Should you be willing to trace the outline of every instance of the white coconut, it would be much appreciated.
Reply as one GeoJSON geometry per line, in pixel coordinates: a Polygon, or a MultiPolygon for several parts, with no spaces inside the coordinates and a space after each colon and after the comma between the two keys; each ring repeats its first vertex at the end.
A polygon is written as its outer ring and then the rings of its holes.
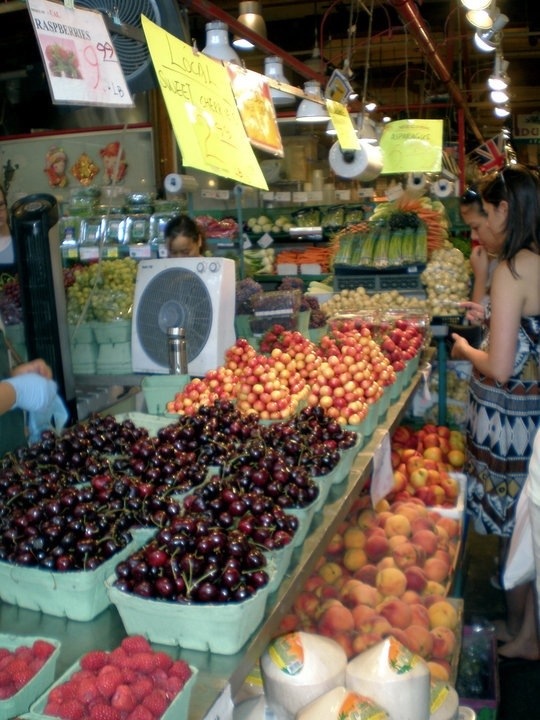
{"type": "Polygon", "coordinates": [[[299,711],[296,716],[296,720],[343,720],[343,718],[353,718],[357,720],[388,720],[389,716],[380,706],[371,699],[348,690],[343,686],[338,686],[317,698],[299,711]]]}
{"type": "Polygon", "coordinates": [[[346,685],[348,689],[371,698],[379,704],[389,713],[391,720],[430,720],[430,675],[428,667],[424,660],[397,641],[394,637],[388,637],[355,657],[348,664],[346,672],[346,685]]]}
{"type": "Polygon", "coordinates": [[[300,709],[326,692],[345,683],[345,673],[347,665],[347,657],[343,648],[336,641],[328,638],[300,631],[286,634],[274,639],[267,647],[260,660],[261,672],[267,704],[276,716],[277,720],[293,720],[300,709]]]}
{"type": "Polygon", "coordinates": [[[431,681],[430,708],[430,720],[458,720],[459,716],[459,696],[455,689],[447,681],[431,681]]]}

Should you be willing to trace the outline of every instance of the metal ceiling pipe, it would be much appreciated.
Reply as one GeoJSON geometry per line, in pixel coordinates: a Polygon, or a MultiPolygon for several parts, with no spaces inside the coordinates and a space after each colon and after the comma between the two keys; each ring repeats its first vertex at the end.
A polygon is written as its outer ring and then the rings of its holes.
{"type": "Polygon", "coordinates": [[[226,23],[233,34],[244,36],[260,49],[272,55],[279,56],[288,67],[294,70],[300,75],[305,78],[319,81],[323,86],[327,79],[322,75],[303,63],[295,57],[241,23],[235,18],[207,0],[182,0],[181,4],[187,8],[210,20],[218,20],[226,23]]]}
{"type": "Polygon", "coordinates": [[[447,88],[455,103],[463,112],[466,122],[480,143],[484,142],[483,136],[458,85],[454,81],[445,63],[439,54],[430,35],[429,31],[415,4],[412,0],[388,0],[389,4],[393,6],[410,32],[414,37],[421,51],[434,71],[447,88]]]}

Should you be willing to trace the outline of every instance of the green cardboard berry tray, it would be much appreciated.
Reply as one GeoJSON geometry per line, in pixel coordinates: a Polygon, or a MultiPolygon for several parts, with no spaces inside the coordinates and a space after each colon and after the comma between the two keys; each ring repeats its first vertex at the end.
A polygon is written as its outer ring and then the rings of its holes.
{"type": "Polygon", "coordinates": [[[135,530],[131,541],[120,551],[94,570],[57,572],[35,567],[26,567],[7,562],[0,562],[0,600],[24,608],[39,611],[49,615],[67,618],[78,621],[88,621],[93,619],[111,604],[105,586],[105,581],[117,564],[126,558],[148,540],[148,530],[135,530]]]}
{"type": "Polygon", "coordinates": [[[151,642],[171,646],[179,646],[185,649],[207,651],[218,654],[227,655],[236,654],[260,625],[264,617],[266,605],[273,579],[271,575],[269,584],[244,601],[227,603],[183,603],[149,599],[124,592],[114,586],[115,576],[111,575],[106,582],[107,592],[111,602],[117,609],[127,634],[142,634],[151,642]]]}
{"type": "MultiPolygon", "coordinates": [[[[196,667],[189,665],[192,674],[182,689],[173,700],[165,712],[159,720],[185,720],[188,716],[189,707],[192,690],[196,683],[198,671],[196,667]]],[[[28,720],[41,720],[50,719],[51,715],[45,715],[44,712],[49,694],[52,689],[68,681],[72,675],[80,670],[80,662],[76,662],[51,686],[31,705],[29,713],[24,716],[28,720]]]]}
{"type": "Polygon", "coordinates": [[[144,377],[141,382],[141,386],[147,410],[151,415],[163,415],[167,413],[167,404],[174,399],[176,394],[181,392],[191,379],[189,375],[150,375],[144,377]]]}
{"type": "Polygon", "coordinates": [[[45,637],[4,634],[0,634],[0,648],[7,649],[12,652],[22,646],[31,646],[37,640],[42,640],[48,642],[56,648],[40,669],[19,691],[9,698],[0,701],[0,719],[12,718],[27,712],[32,704],[54,680],[57,662],[61,645],[58,640],[45,637]]]}

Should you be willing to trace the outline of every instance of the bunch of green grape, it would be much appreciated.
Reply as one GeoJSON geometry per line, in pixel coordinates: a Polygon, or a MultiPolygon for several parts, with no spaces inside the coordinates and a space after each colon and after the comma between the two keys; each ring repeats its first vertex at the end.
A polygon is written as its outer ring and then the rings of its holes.
{"type": "Polygon", "coordinates": [[[68,322],[75,325],[84,314],[84,321],[90,321],[109,322],[120,319],[124,320],[131,319],[137,269],[137,261],[131,257],[121,259],[105,260],[79,268],[75,275],[75,281],[67,290],[67,308],[68,322]]]}

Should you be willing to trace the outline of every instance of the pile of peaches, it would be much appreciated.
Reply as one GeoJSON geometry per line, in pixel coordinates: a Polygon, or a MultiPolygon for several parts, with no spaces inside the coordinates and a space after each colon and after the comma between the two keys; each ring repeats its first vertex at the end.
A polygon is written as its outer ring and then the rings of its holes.
{"type": "Polygon", "coordinates": [[[290,614],[283,619],[281,631],[303,630],[331,637],[340,643],[350,659],[390,635],[425,660],[434,679],[450,680],[457,656],[461,617],[458,601],[447,598],[460,545],[462,528],[460,519],[438,513],[416,498],[390,503],[385,499],[373,510],[367,498],[361,498],[355,505],[332,539],[316,568],[297,597],[290,614]]]}

